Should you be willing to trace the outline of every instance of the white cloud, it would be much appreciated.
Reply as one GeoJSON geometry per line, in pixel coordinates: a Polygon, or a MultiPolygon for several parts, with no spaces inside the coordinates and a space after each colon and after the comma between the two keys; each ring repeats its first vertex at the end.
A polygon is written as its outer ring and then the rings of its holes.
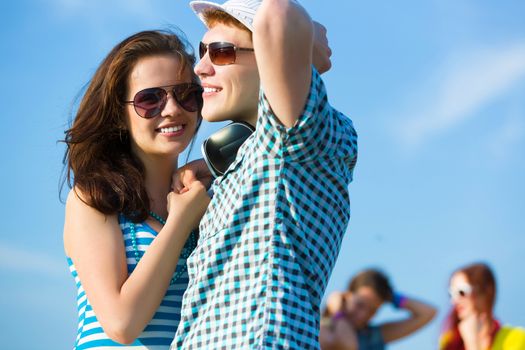
{"type": "Polygon", "coordinates": [[[65,258],[59,259],[40,252],[21,248],[4,242],[0,242],[0,269],[21,272],[26,272],[42,274],[52,277],[63,277],[67,267],[65,258]]]}
{"type": "Polygon", "coordinates": [[[517,83],[525,78],[525,44],[519,43],[496,48],[471,50],[448,60],[446,64],[431,75],[429,80],[434,83],[422,82],[420,87],[414,89],[413,94],[420,96],[411,98],[411,104],[403,114],[407,115],[396,128],[396,134],[401,137],[401,143],[413,149],[431,137],[458,126],[466,120],[475,116],[476,112],[511,89],[517,83]]]}

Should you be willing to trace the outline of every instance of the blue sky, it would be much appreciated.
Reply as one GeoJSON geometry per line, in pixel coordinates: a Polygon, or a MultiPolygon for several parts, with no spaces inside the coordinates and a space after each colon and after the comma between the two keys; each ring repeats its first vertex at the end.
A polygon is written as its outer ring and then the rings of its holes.
{"type": "MultiPolygon", "coordinates": [[[[503,322],[525,326],[524,232],[525,202],[525,24],[525,2],[516,0],[491,1],[481,0],[374,1],[370,2],[303,0],[303,4],[314,18],[326,25],[333,52],[333,68],[325,77],[331,103],[352,118],[359,134],[360,155],[351,189],[352,218],[328,291],[344,287],[350,276],[363,267],[376,266],[386,270],[398,290],[435,304],[441,311],[427,329],[390,347],[395,350],[434,349],[441,324],[449,305],[446,292],[448,276],[456,267],[483,259],[494,267],[499,285],[496,313],[503,322]]],[[[0,342],[5,349],[27,349],[39,344],[42,349],[71,349],[76,331],[75,289],[62,249],[63,206],[57,194],[64,146],[56,141],[62,138],[75,97],[113,46],[127,36],[141,30],[179,26],[195,47],[205,29],[189,10],[186,1],[21,0],[0,2],[0,95],[3,112],[2,120],[0,189],[4,228],[0,234],[0,342]]],[[[379,321],[403,316],[385,305],[378,316],[379,321]]],[[[219,127],[205,124],[198,140],[219,127]]]]}

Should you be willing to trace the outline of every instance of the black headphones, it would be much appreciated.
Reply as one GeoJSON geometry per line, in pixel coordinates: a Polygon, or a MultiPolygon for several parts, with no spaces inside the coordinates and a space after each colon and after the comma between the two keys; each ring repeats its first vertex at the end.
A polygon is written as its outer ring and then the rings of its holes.
{"type": "Polygon", "coordinates": [[[202,152],[206,163],[210,171],[215,178],[223,175],[234,160],[240,147],[245,141],[255,130],[253,126],[245,122],[232,122],[207,138],[202,145],[202,152]]]}

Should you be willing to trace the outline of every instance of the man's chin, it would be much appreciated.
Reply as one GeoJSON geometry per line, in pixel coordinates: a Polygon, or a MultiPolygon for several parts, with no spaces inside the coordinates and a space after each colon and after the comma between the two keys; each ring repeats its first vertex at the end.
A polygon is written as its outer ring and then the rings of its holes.
{"type": "Polygon", "coordinates": [[[207,115],[203,113],[202,112],[202,116],[204,120],[211,123],[228,121],[231,120],[225,116],[215,115],[207,115]]]}
{"type": "Polygon", "coordinates": [[[245,122],[250,124],[255,127],[256,118],[253,120],[249,118],[244,118],[243,116],[233,112],[228,113],[224,113],[217,111],[211,110],[211,113],[207,113],[207,109],[205,107],[201,113],[204,120],[211,123],[222,122],[245,122]]]}

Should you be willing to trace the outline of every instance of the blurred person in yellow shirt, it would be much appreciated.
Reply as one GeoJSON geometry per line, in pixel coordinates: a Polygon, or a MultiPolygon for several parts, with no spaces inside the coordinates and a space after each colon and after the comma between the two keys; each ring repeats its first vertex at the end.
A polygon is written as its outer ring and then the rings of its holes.
{"type": "Polygon", "coordinates": [[[503,326],[494,316],[493,311],[496,294],[496,282],[493,272],[486,263],[475,263],[456,270],[451,276],[449,290],[452,308],[445,322],[443,331],[440,338],[439,350],[525,350],[525,329],[517,327],[503,326]]]}

